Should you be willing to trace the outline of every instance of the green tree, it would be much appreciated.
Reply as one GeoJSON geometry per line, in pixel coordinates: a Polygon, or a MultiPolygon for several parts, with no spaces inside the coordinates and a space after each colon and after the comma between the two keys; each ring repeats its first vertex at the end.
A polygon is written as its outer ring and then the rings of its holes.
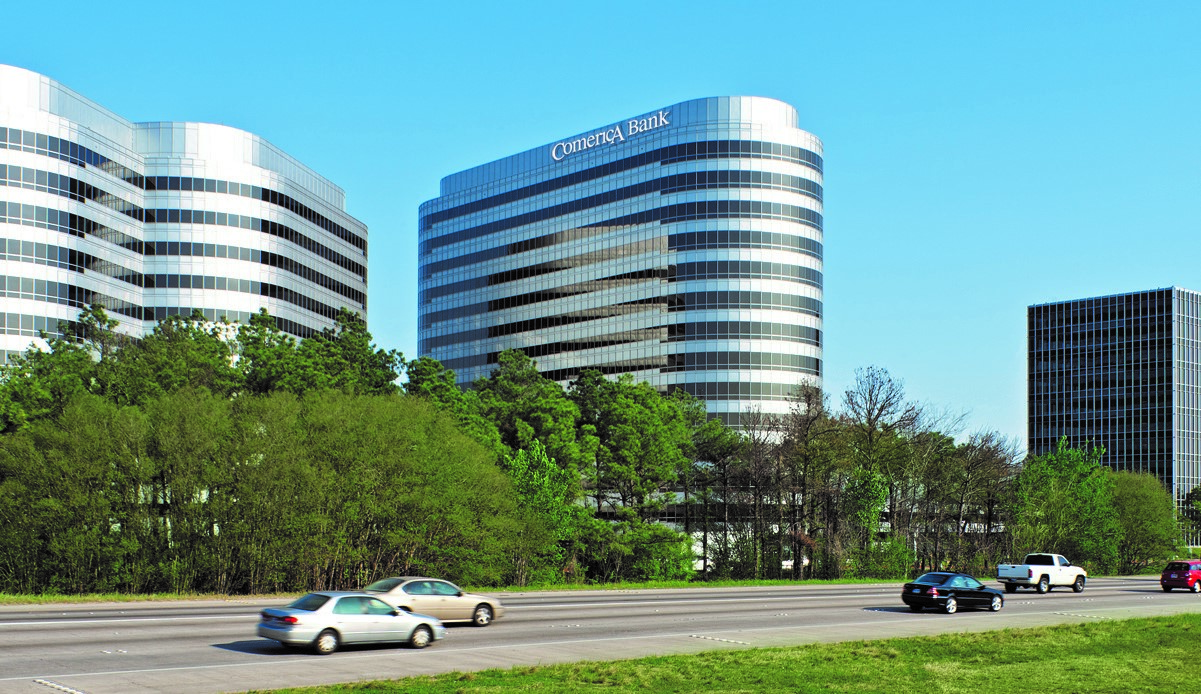
{"type": "Polygon", "coordinates": [[[588,536],[590,542],[612,543],[599,546],[589,544],[590,575],[602,575],[608,578],[674,577],[683,572],[691,573],[691,538],[657,523],[694,451],[693,428],[695,417],[685,401],[663,397],[646,382],[636,383],[628,374],[611,381],[595,370],[585,370],[570,388],[571,401],[579,408],[581,436],[591,438],[588,448],[593,458],[583,469],[588,495],[593,498],[597,515],[613,519],[609,527],[594,526],[588,536]]]}
{"type": "Polygon", "coordinates": [[[404,388],[405,392],[411,396],[425,398],[442,410],[453,415],[464,431],[489,449],[497,452],[498,456],[507,455],[507,450],[502,441],[496,423],[482,414],[483,406],[477,391],[459,389],[454,371],[446,368],[438,361],[427,356],[423,356],[406,364],[407,379],[404,388]]]}
{"type": "Polygon", "coordinates": [[[228,396],[243,389],[244,378],[234,364],[236,327],[227,322],[214,322],[206,320],[202,312],[197,309],[188,317],[170,316],[157,324],[151,334],[124,346],[110,359],[112,367],[104,369],[103,386],[106,395],[120,405],[139,405],[186,387],[203,388],[214,394],[228,396]]]}
{"type": "Polygon", "coordinates": [[[1182,533],[1171,494],[1156,477],[1150,474],[1123,471],[1110,473],[1113,483],[1113,500],[1120,528],[1120,538],[1118,545],[1119,570],[1125,573],[1140,573],[1151,564],[1174,556],[1180,549],[1182,533]]]}
{"type": "Polygon", "coordinates": [[[129,340],[115,332],[118,322],[108,317],[103,308],[97,305],[81,311],[78,322],[73,323],[69,336],[49,339],[46,351],[33,344],[24,352],[10,358],[10,362],[0,368],[0,432],[12,432],[37,419],[60,415],[65,405],[78,393],[101,391],[98,379],[102,378],[103,366],[109,364],[118,347],[129,340]]]}
{"type": "Polygon", "coordinates": [[[1060,553],[1077,563],[1090,563],[1096,570],[1107,571],[1114,569],[1118,561],[1118,543],[1120,528],[1113,502],[1113,480],[1099,463],[1105,449],[1098,447],[1083,449],[1070,448],[1065,437],[1059,441],[1056,451],[1027,459],[1016,479],[1011,524],[1015,548],[1020,553],[1043,551],[1060,553]]]}
{"type": "Polygon", "coordinates": [[[538,371],[535,362],[522,352],[507,349],[499,355],[499,366],[487,377],[478,379],[475,384],[481,406],[481,413],[497,425],[502,442],[509,452],[529,448],[536,439],[545,446],[548,455],[566,470],[577,471],[580,459],[580,452],[576,437],[576,423],[579,416],[578,406],[569,399],[561,386],[543,377],[538,371]]]}
{"type": "Polygon", "coordinates": [[[556,582],[578,576],[577,558],[579,549],[578,538],[585,509],[574,503],[579,493],[579,481],[546,455],[545,446],[535,440],[529,449],[522,449],[513,456],[506,456],[502,466],[513,483],[519,508],[530,516],[513,564],[517,584],[556,582]]]}
{"type": "Polygon", "coordinates": [[[239,365],[250,391],[256,393],[283,391],[302,394],[308,391],[330,388],[366,395],[386,395],[398,393],[400,388],[396,381],[404,364],[403,356],[399,351],[376,348],[362,318],[342,307],[334,318],[335,325],[300,341],[280,331],[265,309],[253,316],[249,324],[238,328],[239,365]]]}

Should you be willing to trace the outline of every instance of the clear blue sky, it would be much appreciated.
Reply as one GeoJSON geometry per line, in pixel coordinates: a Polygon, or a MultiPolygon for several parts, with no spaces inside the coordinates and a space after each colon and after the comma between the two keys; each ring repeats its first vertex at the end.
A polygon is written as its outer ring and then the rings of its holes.
{"type": "Polygon", "coordinates": [[[421,3],[381,2],[36,3],[19,0],[5,4],[0,61],[43,73],[133,121],[175,120],[220,122],[262,135],[347,190],[348,211],[370,227],[369,327],[378,345],[416,356],[416,225],[418,204],[437,195],[439,178],[447,174],[675,102],[714,95],[764,95],[797,106],[801,125],[825,142],[825,386],[836,404],[859,366],[880,365],[904,381],[909,397],[939,409],[968,413],[966,432],[986,429],[1025,439],[1025,309],[1029,304],[1177,285],[1201,291],[1201,3],[1033,2],[978,3],[812,2],[421,3]]]}

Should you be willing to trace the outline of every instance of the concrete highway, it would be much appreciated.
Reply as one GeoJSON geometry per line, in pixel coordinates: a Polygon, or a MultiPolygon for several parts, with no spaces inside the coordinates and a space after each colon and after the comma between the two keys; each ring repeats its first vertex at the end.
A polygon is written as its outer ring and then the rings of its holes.
{"type": "Polygon", "coordinates": [[[350,647],[326,657],[288,651],[255,635],[259,608],[285,603],[242,600],[0,607],[0,692],[82,692],[89,694],[152,692],[231,692],[528,665],[760,647],[970,631],[1201,612],[1201,596],[1185,592],[1162,593],[1155,577],[1093,579],[1081,595],[1062,588],[1042,596],[1028,590],[1007,596],[1002,612],[912,613],[900,602],[900,584],[665,590],[555,592],[502,594],[507,614],[489,627],[451,626],[448,637],[424,650],[388,646],[350,647]]]}

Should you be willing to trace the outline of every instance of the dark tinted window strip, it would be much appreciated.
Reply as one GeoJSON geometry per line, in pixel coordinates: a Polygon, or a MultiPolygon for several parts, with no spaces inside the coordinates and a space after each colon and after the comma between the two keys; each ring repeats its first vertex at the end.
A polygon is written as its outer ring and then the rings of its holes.
{"type": "MultiPolygon", "coordinates": [[[[476,252],[421,265],[420,276],[423,280],[438,272],[464,267],[491,259],[513,255],[586,238],[609,232],[604,227],[578,227],[531,238],[476,252]]],[[[668,250],[666,239],[656,238],[638,242],[645,251],[657,251],[664,252],[668,250]]],[[[629,255],[625,250],[631,246],[627,244],[609,249],[603,249],[595,253],[610,253],[614,257],[629,255]]]]}
{"type": "Polygon", "coordinates": [[[145,209],[88,183],[64,175],[22,167],[0,164],[0,186],[17,187],[51,193],[80,202],[91,201],[145,223],[159,223],[163,220],[177,221],[181,219],[198,220],[187,223],[227,225],[219,219],[229,219],[228,225],[259,230],[262,225],[275,225],[286,231],[275,235],[293,242],[334,262],[345,269],[361,276],[366,275],[364,266],[286,226],[273,222],[231,214],[189,210],[161,210],[145,209]],[[251,220],[249,228],[241,220],[251,220]]]}
{"type": "Polygon", "coordinates": [[[765,352],[727,351],[705,351],[665,355],[667,362],[662,372],[725,370],[772,370],[795,371],[818,374],[819,360],[811,356],[765,352]]]}
{"type": "MultiPolygon", "coordinates": [[[[657,342],[663,341],[666,335],[666,330],[660,327],[643,329],[609,334],[577,340],[514,348],[535,359],[547,355],[631,344],[650,341],[657,342]]],[[[499,351],[493,351],[488,353],[488,364],[498,363],[499,351]]]]}
{"type": "Polygon", "coordinates": [[[277,268],[335,292],[359,304],[365,304],[366,294],[310,268],[289,257],[267,251],[227,245],[192,242],[146,242],[146,256],[189,256],[227,258],[240,260],[277,268]]]}
{"type": "Polygon", "coordinates": [[[25,167],[0,164],[0,186],[21,188],[53,194],[80,202],[91,201],[123,214],[129,214],[142,208],[98,187],[68,176],[25,167]]]}
{"type": "Polygon", "coordinates": [[[141,177],[131,183],[149,192],[175,190],[228,194],[257,200],[283,208],[360,249],[365,253],[367,249],[366,239],[352,232],[288,195],[274,190],[253,185],[221,180],[171,176],[159,176],[155,177],[141,177]]]}
{"type": "Polygon", "coordinates": [[[128,181],[139,174],[93,150],[65,139],[14,128],[0,127],[0,149],[11,149],[44,155],[70,163],[83,168],[92,167],[116,178],[128,181]]]}
{"type": "Polygon", "coordinates": [[[29,337],[37,336],[43,332],[47,334],[50,339],[61,338],[71,339],[77,334],[79,324],[73,321],[40,315],[5,313],[0,312],[0,334],[17,335],[29,337]]]}
{"type": "MultiPolygon", "coordinates": [[[[153,320],[148,308],[66,283],[18,276],[0,276],[0,281],[8,298],[24,298],[63,304],[81,308],[98,302],[107,310],[141,320],[153,320]]],[[[337,314],[337,310],[291,290],[271,284],[230,278],[194,275],[148,275],[143,275],[146,288],[213,289],[255,294],[282,300],[332,320],[337,314]]]]}
{"type": "MultiPolygon", "coordinates": [[[[644,342],[678,342],[687,339],[769,339],[783,341],[794,341],[818,345],[820,332],[812,328],[785,324],[751,323],[746,332],[721,332],[693,334],[687,338],[683,337],[684,329],[699,326],[704,330],[706,323],[694,324],[678,324],[588,337],[575,340],[516,348],[532,358],[537,358],[549,355],[644,342]]],[[[464,333],[457,335],[442,336],[448,341],[433,345],[436,340],[427,341],[435,347],[481,339],[487,335],[470,336],[464,333]]],[[[500,352],[489,352],[488,364],[498,363],[497,359],[500,352]]],[[[721,324],[738,330],[739,322],[721,324]]],[[[484,329],[470,333],[487,333],[484,329]]],[[[668,364],[672,365],[670,358],[668,364]]]]}
{"type": "Polygon", "coordinates": [[[708,321],[704,322],[674,323],[667,326],[669,342],[700,340],[735,339],[759,339],[792,341],[821,346],[821,331],[816,328],[789,323],[781,323],[754,321],[708,321]]]}
{"type": "Polygon", "coordinates": [[[820,316],[822,311],[822,301],[809,297],[773,292],[751,291],[714,291],[710,292],[688,292],[666,296],[669,311],[673,312],[694,310],[761,309],[788,310],[820,316]]]}
{"type": "MultiPolygon", "coordinates": [[[[366,294],[312,269],[292,259],[274,253],[232,246],[181,242],[144,242],[77,215],[49,208],[0,201],[0,222],[45,228],[80,237],[93,236],[105,240],[142,255],[190,255],[235,258],[278,268],[338,293],[365,306],[366,294]]],[[[125,281],[133,281],[133,277],[141,278],[140,273],[126,270],[119,275],[109,275],[125,281]]],[[[264,222],[269,230],[272,223],[264,222]]]]}
{"type": "Polygon", "coordinates": [[[69,306],[80,309],[99,303],[106,311],[123,315],[140,320],[144,320],[144,311],[141,306],[91,290],[67,283],[16,276],[0,276],[0,295],[7,298],[33,300],[69,306]]]}
{"type": "MultiPolygon", "coordinates": [[[[440,297],[481,288],[499,285],[561,271],[578,269],[599,263],[650,252],[662,245],[660,239],[652,239],[550,261],[437,286],[422,290],[419,295],[419,304],[423,305],[431,302],[440,297]]],[[[667,269],[649,270],[656,277],[667,279],[667,269]]]]}
{"type": "MultiPolygon", "coordinates": [[[[713,292],[690,292],[650,298],[583,311],[504,324],[487,328],[489,338],[566,325],[597,319],[642,312],[646,310],[666,310],[673,313],[692,310],[760,309],[793,311],[820,317],[822,310],[822,302],[813,298],[781,293],[754,291],[717,291],[713,292]]],[[[429,351],[427,344],[431,338],[419,340],[419,352],[426,355],[429,351]]],[[[423,327],[427,316],[423,316],[423,327]]]]}
{"type": "Polygon", "coordinates": [[[90,236],[140,254],[144,252],[144,242],[121,232],[79,215],[55,209],[0,200],[0,223],[18,224],[54,230],[81,238],[90,236]]]}
{"type": "Polygon", "coordinates": [[[607,277],[555,288],[550,290],[532,292],[440,311],[422,313],[420,327],[425,328],[441,321],[464,318],[474,315],[508,309],[615,288],[630,288],[645,282],[662,280],[665,271],[658,269],[646,269],[607,277]]]}
{"type": "Polygon", "coordinates": [[[328,319],[334,319],[337,314],[337,309],[293,290],[273,284],[250,280],[217,276],[161,274],[145,274],[145,286],[146,290],[161,289],[196,289],[219,290],[245,293],[282,300],[328,319]]]}
{"type": "MultiPolygon", "coordinates": [[[[573,371],[577,374],[586,368],[595,368],[606,373],[624,373],[637,370],[656,369],[661,373],[726,370],[762,370],[798,372],[816,375],[820,373],[820,360],[809,356],[773,353],[749,352],[701,352],[697,353],[674,354],[616,362],[589,367],[544,371],[542,375],[553,380],[565,380],[560,376],[549,375],[573,371]],[[605,371],[614,367],[628,370],[605,371]]],[[[488,354],[487,364],[497,364],[498,351],[488,354]]],[[[529,354],[530,348],[520,350],[529,354]]]]}
{"type": "Polygon", "coordinates": [[[675,264],[668,267],[669,282],[674,282],[709,279],[736,279],[740,278],[771,279],[803,283],[822,288],[822,273],[812,268],[764,261],[747,261],[721,260],[675,264]]]}
{"type": "MultiPolygon", "coordinates": [[[[664,223],[690,218],[702,212],[678,212],[676,208],[702,209],[715,216],[698,218],[721,218],[734,212],[743,211],[731,216],[778,216],[821,228],[821,214],[807,208],[787,204],[757,201],[722,200],[718,201],[703,201],[665,206],[617,218],[613,220],[585,226],[609,225],[628,218],[645,217],[643,223],[657,221],[664,223]]],[[[551,219],[571,213],[643,194],[629,192],[655,182],[648,183],[608,192],[517,215],[424,240],[419,244],[422,255],[444,246],[506,230],[551,219]]]]}
{"type": "Polygon", "coordinates": [[[716,230],[673,234],[668,237],[669,250],[678,251],[720,249],[757,248],[780,249],[804,253],[820,259],[823,257],[823,245],[816,240],[802,236],[755,230],[716,230]]]}
{"type": "MultiPolygon", "coordinates": [[[[682,323],[640,330],[586,337],[571,341],[551,343],[521,348],[527,355],[535,358],[549,354],[610,346],[648,340],[679,342],[696,340],[749,339],[795,342],[819,346],[821,342],[821,331],[815,328],[800,325],[752,321],[718,321],[714,322],[682,323]]],[[[446,346],[471,342],[488,338],[488,328],[477,328],[457,333],[433,337],[422,341],[422,353],[446,346]]]]}
{"type": "Polygon", "coordinates": [[[492,338],[554,327],[573,325],[584,322],[620,316],[630,316],[649,311],[663,310],[666,304],[663,298],[654,297],[578,311],[526,320],[488,327],[488,338],[492,338]]]}
{"type": "MultiPolygon", "coordinates": [[[[797,385],[765,382],[739,382],[708,382],[673,384],[666,389],[669,394],[675,390],[680,389],[702,400],[788,400],[794,395],[797,385]]],[[[739,413],[720,413],[734,415],[733,419],[737,421],[739,413]]]]}
{"type": "Polygon", "coordinates": [[[88,271],[128,283],[137,287],[142,286],[142,274],[113,262],[101,259],[78,250],[42,243],[36,243],[19,239],[10,239],[0,238],[0,260],[5,260],[35,264],[64,269],[82,274],[88,271]]]}
{"type": "Polygon", "coordinates": [[[174,223],[185,224],[226,226],[257,231],[280,238],[311,252],[366,280],[366,267],[297,231],[280,223],[248,216],[229,213],[197,210],[173,209],[145,209],[139,220],[149,224],[169,224],[174,223]]]}
{"type": "Polygon", "coordinates": [[[522,224],[531,223],[658,192],[664,194],[694,190],[747,189],[774,189],[803,194],[821,200],[819,185],[807,179],[768,172],[746,171],[712,171],[673,175],[606,191],[515,216],[508,219],[520,219],[522,224]]]}
{"type": "Polygon", "coordinates": [[[274,190],[230,181],[188,177],[147,177],[119,164],[88,148],[61,138],[17,129],[0,127],[0,149],[13,149],[40,154],[68,162],[83,168],[91,166],[146,191],[175,190],[222,193],[257,199],[286,209],[366,252],[366,240],[289,196],[274,190]]]}
{"type": "MultiPolygon", "coordinates": [[[[654,250],[673,251],[750,248],[755,249],[779,249],[803,253],[819,259],[823,258],[823,246],[819,241],[802,236],[755,230],[716,230],[671,234],[665,239],[656,239],[661,244],[654,250]]],[[[508,256],[596,235],[605,230],[590,227],[572,229],[542,236],[422,265],[420,269],[420,278],[425,279],[436,273],[467,266],[492,259],[508,256]]]]}
{"type": "Polygon", "coordinates": [[[574,185],[657,162],[668,163],[679,161],[714,158],[751,158],[780,159],[809,166],[820,172],[823,165],[822,158],[814,152],[793,146],[759,141],[741,140],[721,140],[678,144],[654,150],[492,196],[428,214],[421,218],[420,229],[424,231],[436,223],[574,185]]]}

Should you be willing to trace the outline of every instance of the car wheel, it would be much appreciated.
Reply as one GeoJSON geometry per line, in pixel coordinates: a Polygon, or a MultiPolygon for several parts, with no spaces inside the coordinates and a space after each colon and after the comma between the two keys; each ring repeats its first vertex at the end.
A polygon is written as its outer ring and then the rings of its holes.
{"type": "Polygon", "coordinates": [[[923,612],[923,606],[915,604],[908,605],[909,609],[913,612],[923,612]]]}
{"type": "Polygon", "coordinates": [[[997,612],[1001,610],[1003,606],[1003,598],[999,595],[993,595],[990,605],[990,611],[997,612]]]}
{"type": "Polygon", "coordinates": [[[1077,576],[1075,580],[1072,585],[1072,589],[1075,593],[1079,593],[1084,590],[1086,581],[1085,577],[1081,575],[1082,576],[1077,576]]]}
{"type": "Polygon", "coordinates": [[[419,649],[424,648],[430,644],[433,639],[431,630],[426,625],[420,625],[415,628],[410,637],[409,641],[409,645],[414,648],[419,649]]]}
{"type": "Polygon", "coordinates": [[[944,611],[948,614],[953,614],[957,612],[957,599],[953,597],[948,597],[944,606],[944,611]]]}
{"type": "Polygon", "coordinates": [[[326,655],[334,653],[339,648],[339,637],[337,632],[331,629],[328,629],[323,631],[318,635],[313,644],[313,650],[320,655],[326,655]]]}
{"type": "Polygon", "coordinates": [[[1191,592],[1196,593],[1201,592],[1201,580],[1194,582],[1190,588],[1191,592]]]}
{"type": "Polygon", "coordinates": [[[1011,594],[1016,592],[1019,587],[1015,584],[1011,584],[1007,583],[1004,587],[1006,592],[1007,593],[1011,594]]]}
{"type": "Polygon", "coordinates": [[[475,609],[473,613],[472,621],[475,626],[482,627],[489,625],[493,619],[493,610],[488,604],[480,604],[475,609]]]}
{"type": "Polygon", "coordinates": [[[1044,575],[1039,580],[1036,587],[1038,594],[1044,594],[1050,591],[1050,586],[1048,577],[1044,575]]]}

